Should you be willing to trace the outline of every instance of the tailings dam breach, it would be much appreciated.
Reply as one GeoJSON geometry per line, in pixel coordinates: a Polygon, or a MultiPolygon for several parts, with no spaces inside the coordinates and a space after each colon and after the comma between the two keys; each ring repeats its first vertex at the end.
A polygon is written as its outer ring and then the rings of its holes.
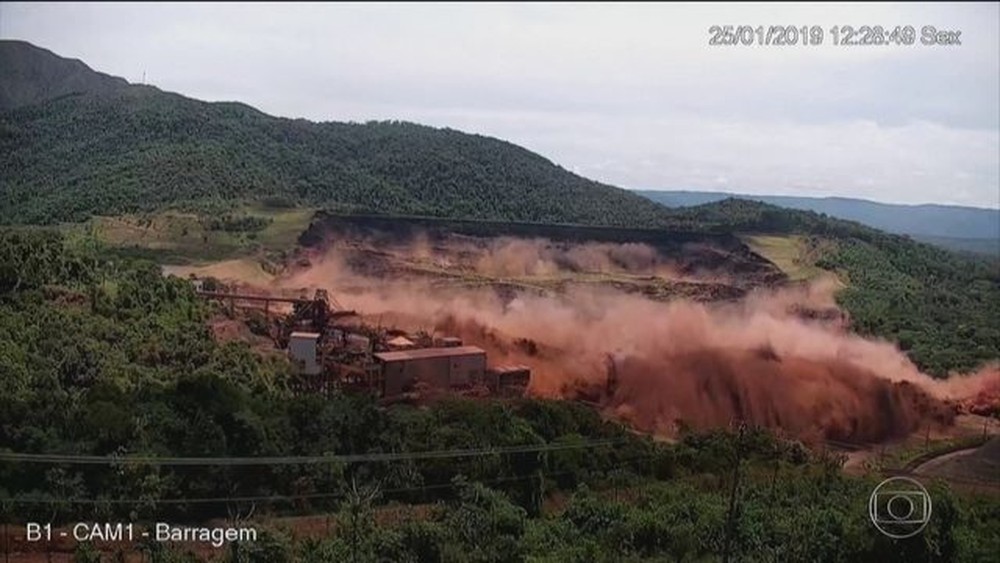
{"type": "Polygon", "coordinates": [[[825,277],[806,284],[786,284],[779,270],[732,237],[717,235],[659,236],[603,230],[596,234],[564,228],[526,226],[527,233],[495,232],[496,225],[474,223],[457,229],[409,224],[387,228],[387,219],[340,224],[328,218],[302,236],[308,245],[269,286],[249,289],[277,295],[322,290],[336,297],[342,310],[356,312],[356,326],[379,327],[382,350],[363,346],[354,330],[340,328],[335,334],[345,346],[351,337],[363,359],[343,353],[339,359],[345,383],[375,382],[397,394],[429,392],[411,365],[390,368],[407,380],[387,382],[386,360],[392,338],[400,350],[441,349],[442,338],[483,351],[485,359],[468,359],[456,377],[462,382],[476,378],[497,392],[500,374],[509,371],[508,390],[524,385],[533,396],[584,400],[643,431],[673,435],[681,425],[703,428],[730,424],[736,419],[767,426],[807,440],[875,442],[904,437],[920,429],[949,425],[965,400],[997,390],[1000,373],[995,365],[944,381],[922,374],[893,343],[860,337],[849,332],[849,319],[833,302],[838,281],[825,277]]]}

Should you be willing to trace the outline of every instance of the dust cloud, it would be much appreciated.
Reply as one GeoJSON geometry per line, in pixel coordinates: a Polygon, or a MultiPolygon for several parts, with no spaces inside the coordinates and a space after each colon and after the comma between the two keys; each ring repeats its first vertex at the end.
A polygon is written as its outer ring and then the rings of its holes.
{"type": "Polygon", "coordinates": [[[676,275],[670,266],[661,260],[656,250],[647,244],[637,243],[598,243],[567,245],[554,243],[544,239],[520,239],[509,237],[501,237],[490,241],[486,252],[478,252],[474,268],[482,274],[500,276],[525,276],[552,275],[560,272],[623,273],[652,275],[667,274],[672,277],[676,275]]]}
{"type": "MultiPolygon", "coordinates": [[[[806,440],[839,440],[866,444],[902,437],[930,425],[950,425],[955,411],[948,402],[973,396],[992,386],[1000,390],[1000,371],[994,364],[975,374],[940,381],[921,373],[893,343],[849,334],[846,317],[836,307],[833,297],[839,286],[835,279],[821,279],[808,285],[756,290],[740,301],[708,304],[684,300],[662,303],[606,289],[574,289],[554,297],[524,293],[502,296],[490,288],[472,289],[439,286],[425,280],[404,281],[360,275],[349,267],[344,246],[332,245],[309,266],[279,281],[281,288],[325,287],[345,306],[382,325],[456,335],[487,350],[491,364],[520,363],[532,367],[530,395],[594,401],[612,415],[644,431],[673,435],[681,424],[701,429],[742,421],[767,426],[806,440]]],[[[617,268],[641,272],[672,271],[652,249],[641,245],[591,244],[560,248],[547,241],[495,239],[488,252],[469,255],[480,273],[501,276],[617,268]]],[[[418,240],[412,255],[426,260],[434,254],[425,240],[418,240]]]]}

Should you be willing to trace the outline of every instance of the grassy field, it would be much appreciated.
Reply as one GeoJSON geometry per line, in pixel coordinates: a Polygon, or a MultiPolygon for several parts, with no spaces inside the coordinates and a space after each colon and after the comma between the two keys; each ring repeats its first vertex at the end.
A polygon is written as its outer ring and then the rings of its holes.
{"type": "Polygon", "coordinates": [[[211,277],[222,280],[239,280],[245,283],[257,285],[267,285],[275,279],[275,275],[266,269],[265,262],[253,257],[246,257],[203,264],[191,264],[183,265],[175,264],[162,266],[164,273],[184,278],[193,275],[198,278],[211,277]]]}
{"type": "Polygon", "coordinates": [[[259,228],[240,230],[227,230],[212,226],[212,217],[177,211],[167,211],[154,214],[107,217],[99,216],[82,223],[67,224],[62,227],[68,236],[83,239],[91,236],[115,254],[147,258],[166,264],[199,266],[210,263],[257,257],[265,260],[273,254],[289,250],[294,247],[300,234],[307,228],[315,210],[311,209],[268,209],[260,207],[245,207],[234,213],[233,217],[261,219],[259,228]]]}
{"type": "Polygon", "coordinates": [[[744,241],[756,252],[769,260],[777,266],[788,276],[791,281],[800,281],[813,279],[828,272],[814,265],[818,249],[806,237],[793,235],[774,236],[764,235],[742,237],[744,241]]]}

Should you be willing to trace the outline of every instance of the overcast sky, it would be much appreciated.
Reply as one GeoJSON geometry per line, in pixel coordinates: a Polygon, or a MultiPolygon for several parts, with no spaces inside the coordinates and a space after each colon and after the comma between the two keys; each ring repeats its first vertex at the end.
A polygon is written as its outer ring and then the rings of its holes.
{"type": "Polygon", "coordinates": [[[274,115],[324,121],[407,120],[503,138],[524,146],[584,176],[627,188],[690,189],[768,194],[837,195],[906,203],[945,203],[1000,207],[1000,11],[997,4],[615,5],[524,5],[56,4],[1,3],[0,38],[26,40],[104,72],[153,85],[204,100],[239,100],[274,115]],[[709,46],[709,25],[822,25],[824,46],[709,46]],[[914,46],[833,46],[833,25],[914,25],[918,40],[914,46]],[[925,46],[918,39],[925,24],[960,33],[961,46],[925,46]]]}

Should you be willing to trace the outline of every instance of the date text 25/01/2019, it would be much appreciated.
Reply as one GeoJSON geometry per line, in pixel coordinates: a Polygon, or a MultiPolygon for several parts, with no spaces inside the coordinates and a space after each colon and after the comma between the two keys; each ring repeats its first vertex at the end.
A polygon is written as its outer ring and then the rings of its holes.
{"type": "Polygon", "coordinates": [[[855,27],[850,25],[834,26],[827,28],[817,25],[807,26],[781,25],[761,26],[739,25],[714,25],[708,28],[710,46],[819,46],[823,45],[842,46],[961,46],[961,31],[941,29],[930,25],[921,26],[919,33],[915,27],[910,25],[889,27],[864,25],[855,27]]]}

